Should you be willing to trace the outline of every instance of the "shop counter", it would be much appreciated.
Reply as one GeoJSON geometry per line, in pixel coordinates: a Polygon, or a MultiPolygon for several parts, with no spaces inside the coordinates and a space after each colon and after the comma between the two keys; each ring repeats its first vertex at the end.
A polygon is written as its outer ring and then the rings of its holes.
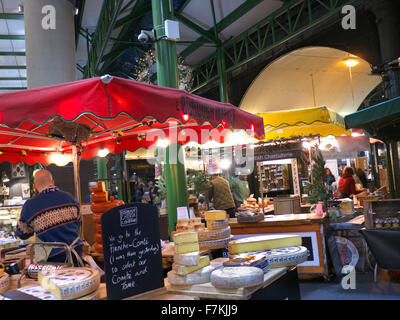
{"type": "Polygon", "coordinates": [[[325,229],[328,223],[328,218],[325,212],[321,218],[315,214],[298,214],[276,215],[266,215],[263,221],[244,223],[238,223],[236,218],[230,218],[231,234],[235,236],[234,239],[259,235],[284,233],[287,234],[296,234],[302,236],[302,245],[308,248],[310,255],[306,261],[298,265],[298,273],[300,277],[315,276],[322,276],[328,280],[328,272],[325,239],[325,229]]]}

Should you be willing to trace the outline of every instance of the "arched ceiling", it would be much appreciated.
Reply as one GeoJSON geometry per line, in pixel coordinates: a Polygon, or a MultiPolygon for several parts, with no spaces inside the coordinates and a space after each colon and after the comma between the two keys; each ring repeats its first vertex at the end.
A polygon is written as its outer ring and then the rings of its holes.
{"type": "Polygon", "coordinates": [[[240,103],[240,107],[246,111],[254,113],[261,113],[273,111],[296,109],[319,106],[325,106],[343,115],[355,112],[370,92],[382,82],[381,76],[370,75],[371,67],[368,62],[357,57],[359,64],[351,68],[352,82],[349,69],[343,62],[350,54],[341,50],[325,47],[306,47],[292,52],[276,60],[264,69],[251,84],[240,103]]]}

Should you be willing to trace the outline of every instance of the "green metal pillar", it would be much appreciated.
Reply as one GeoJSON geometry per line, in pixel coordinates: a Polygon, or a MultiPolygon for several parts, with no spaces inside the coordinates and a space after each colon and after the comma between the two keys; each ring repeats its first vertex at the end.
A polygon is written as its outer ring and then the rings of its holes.
{"type": "MultiPolygon", "coordinates": [[[[156,51],[157,73],[157,77],[158,85],[173,88],[178,88],[178,75],[176,45],[175,42],[162,38],[165,34],[164,25],[164,21],[168,19],[173,19],[173,10],[172,3],[167,0],[152,0],[152,9],[153,21],[156,39],[155,47],[156,51]]],[[[183,164],[179,160],[172,164],[170,155],[178,151],[182,148],[173,141],[166,151],[165,176],[167,195],[168,221],[169,225],[169,232],[175,231],[177,218],[177,207],[188,207],[188,198],[185,168],[183,164]]]]}
{"type": "Polygon", "coordinates": [[[394,186],[395,192],[395,197],[398,198],[400,197],[400,177],[399,158],[397,142],[398,141],[393,141],[390,143],[391,149],[392,160],[393,168],[394,186]]]}
{"type": "Polygon", "coordinates": [[[395,193],[393,177],[392,163],[390,147],[390,143],[385,142],[386,150],[387,167],[387,171],[388,181],[391,197],[391,198],[395,198],[395,193]]]}
{"type": "Polygon", "coordinates": [[[226,67],[224,57],[224,49],[221,42],[218,37],[217,24],[215,13],[214,5],[214,1],[210,0],[210,4],[213,18],[214,26],[214,36],[217,42],[217,50],[216,48],[217,56],[217,63],[218,77],[219,85],[220,101],[223,102],[227,103],[229,101],[228,98],[227,80],[226,67]]]}
{"type": "Polygon", "coordinates": [[[97,158],[97,167],[98,181],[104,181],[106,184],[106,188],[107,186],[108,179],[107,168],[107,159],[105,158],[99,158],[101,157],[97,158]]]}

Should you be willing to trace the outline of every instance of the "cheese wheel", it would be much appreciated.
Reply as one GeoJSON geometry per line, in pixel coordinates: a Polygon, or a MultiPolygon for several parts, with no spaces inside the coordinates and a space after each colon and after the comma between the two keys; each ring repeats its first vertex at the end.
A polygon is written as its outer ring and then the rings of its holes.
{"type": "Polygon", "coordinates": [[[173,237],[173,242],[177,245],[187,243],[193,243],[198,242],[198,236],[197,232],[182,232],[178,233],[175,233],[173,237]]]}
{"type": "Polygon", "coordinates": [[[223,220],[225,220],[227,216],[227,215],[226,211],[222,210],[209,210],[211,211],[206,211],[204,212],[204,216],[206,221],[223,220]]]}
{"type": "Polygon", "coordinates": [[[215,268],[210,265],[207,266],[196,271],[188,274],[184,276],[179,275],[173,270],[169,271],[167,274],[168,282],[173,285],[189,285],[196,284],[205,283],[210,281],[210,276],[212,272],[215,268]]]}
{"type": "Polygon", "coordinates": [[[103,181],[99,181],[98,180],[97,185],[98,186],[94,187],[91,188],[92,192],[102,192],[106,191],[105,187],[105,183],[103,181]]]}
{"type": "Polygon", "coordinates": [[[216,270],[211,273],[210,280],[212,285],[218,288],[239,288],[250,287],[263,284],[264,280],[264,273],[261,269],[254,267],[245,267],[224,267],[216,270]]]}
{"type": "Polygon", "coordinates": [[[201,219],[200,217],[196,217],[194,218],[190,218],[189,223],[192,224],[199,224],[201,223],[201,219]]]}
{"type": "Polygon", "coordinates": [[[309,256],[309,252],[307,248],[302,246],[296,246],[294,247],[290,247],[280,248],[269,250],[262,253],[266,256],[267,261],[269,262],[270,268],[275,268],[289,266],[293,266],[301,263],[307,260],[308,256],[309,256]]]}
{"type": "Polygon", "coordinates": [[[225,228],[229,226],[229,220],[227,219],[223,220],[211,221],[206,221],[207,227],[207,229],[221,229],[225,228]]]}
{"type": "Polygon", "coordinates": [[[94,213],[103,213],[111,209],[114,205],[112,202],[95,202],[91,204],[91,211],[94,213]]]}
{"type": "Polygon", "coordinates": [[[10,278],[8,274],[4,272],[1,274],[0,275],[0,293],[7,291],[9,287],[10,283],[10,278]]]}
{"type": "MultiPolygon", "coordinates": [[[[21,293],[32,296],[32,298],[37,298],[43,300],[59,300],[57,297],[50,292],[44,288],[40,286],[27,286],[29,287],[25,287],[17,289],[12,291],[15,298],[11,299],[8,297],[5,298],[5,300],[19,300],[18,297],[18,293],[21,293]]],[[[98,300],[99,298],[99,290],[82,297],[76,300],[98,300]]]]}
{"type": "Polygon", "coordinates": [[[97,269],[84,267],[78,268],[68,268],[56,270],[39,272],[38,281],[40,285],[61,300],[66,300],[77,299],[93,292],[98,289],[100,282],[100,276],[97,269]]]}
{"type": "Polygon", "coordinates": [[[190,243],[176,244],[174,245],[175,249],[175,254],[180,254],[187,253],[191,252],[200,251],[198,242],[194,242],[196,243],[190,243]]]}
{"type": "Polygon", "coordinates": [[[189,224],[189,219],[178,219],[177,222],[177,226],[185,226],[189,224]]]}
{"type": "Polygon", "coordinates": [[[209,256],[201,256],[197,265],[191,266],[181,265],[174,262],[172,265],[172,270],[173,270],[179,275],[186,275],[202,268],[210,264],[210,261],[209,256]]]}
{"type": "Polygon", "coordinates": [[[200,250],[207,250],[218,249],[222,248],[227,247],[229,242],[233,237],[233,236],[227,238],[214,240],[203,241],[199,242],[199,246],[200,250]]]}
{"type": "Polygon", "coordinates": [[[173,262],[181,265],[192,266],[198,265],[198,264],[200,260],[200,256],[199,251],[194,251],[196,252],[192,252],[183,254],[175,254],[173,260],[175,261],[173,262]]]}
{"type": "Polygon", "coordinates": [[[227,228],[221,229],[208,229],[204,231],[199,231],[198,234],[198,240],[201,241],[214,240],[226,238],[230,236],[231,232],[231,228],[228,226],[227,228]]]}
{"type": "Polygon", "coordinates": [[[91,193],[90,198],[92,201],[93,202],[107,202],[108,200],[108,192],[106,191],[102,192],[97,192],[91,193]]]}
{"type": "Polygon", "coordinates": [[[300,236],[296,235],[287,235],[284,234],[280,235],[267,235],[251,237],[238,239],[230,242],[229,245],[229,250],[230,254],[233,254],[245,252],[264,251],[279,248],[291,246],[301,246],[302,240],[300,236]]]}

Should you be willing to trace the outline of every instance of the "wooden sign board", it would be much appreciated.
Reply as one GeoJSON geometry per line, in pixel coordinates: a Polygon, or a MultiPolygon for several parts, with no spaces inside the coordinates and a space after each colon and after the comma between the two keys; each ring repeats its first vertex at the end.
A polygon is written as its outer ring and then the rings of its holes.
{"type": "Polygon", "coordinates": [[[142,203],[133,203],[113,208],[102,215],[101,219],[105,274],[106,274],[106,282],[107,298],[110,300],[118,300],[130,297],[152,290],[160,288],[164,286],[162,263],[161,247],[158,212],[157,208],[153,205],[142,203]]]}

